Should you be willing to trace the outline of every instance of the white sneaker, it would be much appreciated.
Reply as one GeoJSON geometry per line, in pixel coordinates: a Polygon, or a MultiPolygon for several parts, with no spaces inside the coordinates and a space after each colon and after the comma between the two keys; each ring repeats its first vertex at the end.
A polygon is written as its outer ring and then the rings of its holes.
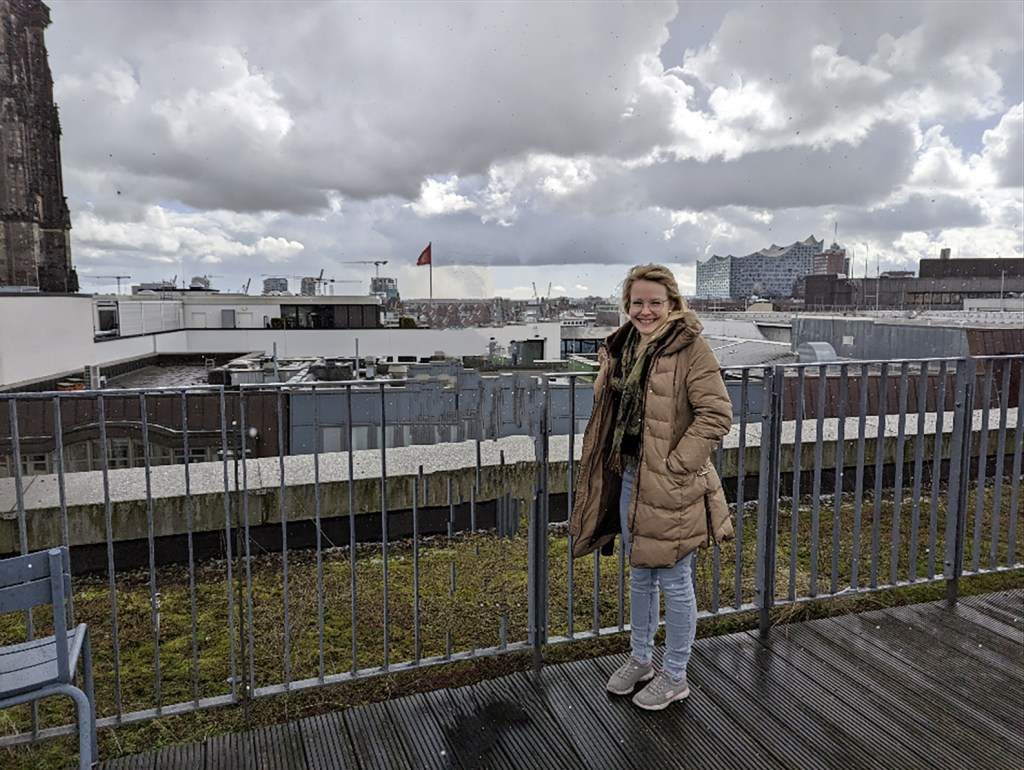
{"type": "Polygon", "coordinates": [[[642,663],[630,656],[624,664],[612,674],[607,684],[607,690],[613,694],[622,695],[627,695],[632,693],[637,683],[650,680],[654,676],[652,663],[642,663]]]}
{"type": "Polygon", "coordinates": [[[661,710],[674,701],[686,698],[690,692],[685,675],[679,680],[674,680],[662,670],[648,685],[635,695],[632,701],[636,706],[648,710],[661,710]]]}

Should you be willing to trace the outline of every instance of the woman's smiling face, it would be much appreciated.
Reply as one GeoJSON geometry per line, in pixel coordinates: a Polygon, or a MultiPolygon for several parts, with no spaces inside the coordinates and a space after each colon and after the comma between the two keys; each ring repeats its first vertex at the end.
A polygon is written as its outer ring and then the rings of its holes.
{"type": "Polygon", "coordinates": [[[667,319],[669,314],[673,309],[666,287],[661,283],[642,279],[638,279],[631,285],[630,293],[629,317],[635,328],[643,335],[651,334],[659,328],[667,319]]]}

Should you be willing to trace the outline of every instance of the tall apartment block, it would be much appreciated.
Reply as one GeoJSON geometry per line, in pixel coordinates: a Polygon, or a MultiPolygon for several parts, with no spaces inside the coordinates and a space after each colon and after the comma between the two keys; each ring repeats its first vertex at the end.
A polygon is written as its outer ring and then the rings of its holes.
{"type": "Polygon", "coordinates": [[[78,279],[71,263],[70,216],[63,190],[60,150],[60,128],[58,110],[53,100],[53,83],[44,42],[44,30],[50,23],[50,9],[40,0],[0,0],[0,288],[22,288],[57,293],[78,292],[78,279]]]}

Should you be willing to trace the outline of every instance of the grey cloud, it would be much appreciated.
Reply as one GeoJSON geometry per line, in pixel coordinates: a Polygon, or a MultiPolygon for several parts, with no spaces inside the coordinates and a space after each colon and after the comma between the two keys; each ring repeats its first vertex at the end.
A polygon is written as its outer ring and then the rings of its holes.
{"type": "Polygon", "coordinates": [[[655,205],[674,210],[702,211],[730,205],[770,209],[841,204],[866,204],[886,196],[907,177],[914,159],[914,139],[907,128],[896,124],[881,124],[859,145],[838,144],[830,148],[793,147],[749,153],[734,161],[709,161],[681,160],[613,174],[595,190],[587,194],[600,198],[618,199],[633,207],[655,205]]]}
{"type": "Polygon", "coordinates": [[[848,2],[689,4],[534,3],[108,2],[52,0],[53,22],[46,36],[61,110],[66,191],[76,221],[91,212],[102,222],[72,230],[76,259],[103,274],[143,272],[177,258],[171,273],[215,255],[226,286],[262,272],[335,273],[338,278],[365,277],[369,269],[351,260],[388,259],[391,267],[410,265],[427,241],[434,241],[438,262],[520,266],[546,286],[544,265],[578,267],[582,283],[592,285],[629,264],[650,260],[686,264],[708,252],[744,254],[768,244],[828,235],[838,217],[841,240],[912,244],[950,227],[1019,251],[1020,202],[1011,191],[1024,185],[1024,140],[1019,126],[1004,122],[976,166],[936,181],[934,195],[907,198],[906,185],[921,136],[939,122],[964,126],[964,140],[950,140],[962,160],[981,153],[980,133],[1022,98],[1020,3],[876,3],[848,2]],[[725,127],[707,106],[710,93],[743,84],[782,116],[782,125],[768,126],[736,109],[735,124],[725,127]],[[479,205],[471,211],[423,218],[408,207],[427,179],[445,180],[457,173],[459,194],[479,205]],[[732,160],[693,161],[678,132],[692,131],[694,110],[728,143],[732,160]],[[178,251],[158,239],[159,227],[144,224],[153,206],[191,213],[178,251]],[[517,209],[507,228],[488,218],[488,183],[499,169],[509,171],[502,190],[517,209]],[[262,237],[289,239],[305,246],[282,268],[246,251],[262,237]],[[558,158],[586,162],[575,193],[556,195],[542,182],[561,173],[558,158]],[[1004,190],[978,190],[985,207],[949,186],[951,178],[981,179],[994,168],[1004,190]],[[811,54],[818,43],[849,58],[842,71],[825,73],[811,54]],[[675,101],[674,77],[696,90],[690,104],[675,101]],[[672,223],[672,211],[701,212],[694,222],[672,223]],[[657,55],[676,68],[658,80],[657,55]],[[651,81],[640,75],[653,62],[651,81]]]}
{"type": "Polygon", "coordinates": [[[929,196],[914,194],[904,202],[883,205],[866,210],[852,210],[849,221],[853,228],[891,236],[898,233],[919,231],[927,232],[979,226],[985,222],[984,216],[978,203],[948,194],[929,196]]]}
{"type": "Polygon", "coordinates": [[[645,90],[638,80],[640,55],[655,50],[674,5],[650,2],[631,8],[600,4],[583,13],[558,3],[547,7],[543,26],[528,4],[449,5],[441,15],[432,4],[261,3],[258,16],[247,3],[190,3],[187,16],[171,3],[124,4],[124,15],[108,28],[90,20],[95,3],[55,3],[54,24],[79,28],[91,51],[77,60],[62,52],[61,35],[51,42],[56,79],[80,66],[131,68],[139,88],[127,103],[96,91],[88,72],[78,72],[82,86],[63,85],[66,124],[77,128],[68,157],[103,163],[111,148],[142,143],[154,156],[125,155],[137,175],[156,165],[155,186],[176,178],[173,190],[187,205],[224,207],[242,211],[280,208],[299,213],[318,209],[328,189],[362,200],[391,193],[414,199],[422,177],[433,174],[483,174],[494,161],[531,152],[592,153],[631,157],[669,140],[670,104],[663,95],[645,90]],[[233,114],[201,113],[185,144],[172,140],[165,122],[153,113],[158,102],[185,110],[189,99],[222,88],[244,88],[246,83],[232,82],[233,68],[218,69],[218,57],[231,57],[234,50],[244,58],[250,86],[265,82],[294,122],[288,135],[272,150],[262,147],[252,127],[234,120],[233,114]],[[288,29],[270,45],[248,43],[270,30],[288,29]],[[637,118],[622,117],[630,107],[637,118]]]}

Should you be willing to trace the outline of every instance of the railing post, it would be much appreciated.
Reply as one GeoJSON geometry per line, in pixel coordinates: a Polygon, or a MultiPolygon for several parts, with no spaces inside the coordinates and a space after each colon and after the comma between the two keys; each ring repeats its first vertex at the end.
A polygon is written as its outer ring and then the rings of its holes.
{"type": "MultiPolygon", "coordinates": [[[[944,572],[946,583],[945,597],[950,607],[956,603],[958,596],[958,583],[963,571],[966,522],[968,508],[970,468],[973,421],[973,401],[976,366],[973,358],[957,360],[953,425],[950,451],[944,572]]],[[[943,427],[937,424],[936,431],[940,431],[943,427]]],[[[979,458],[979,462],[984,462],[984,458],[979,458]]]]}
{"type": "Polygon", "coordinates": [[[538,676],[542,665],[542,650],[547,638],[547,618],[548,614],[547,597],[548,504],[549,416],[549,381],[543,377],[541,388],[533,393],[539,397],[539,402],[531,398],[530,406],[535,438],[535,456],[537,460],[537,480],[531,506],[529,532],[528,593],[528,620],[530,641],[533,651],[533,672],[538,676]]]}
{"type": "MultiPolygon", "coordinates": [[[[762,428],[760,442],[759,481],[759,513],[757,525],[757,560],[755,574],[755,596],[759,611],[759,630],[762,637],[766,636],[770,627],[770,612],[774,605],[779,494],[781,484],[780,473],[780,460],[783,407],[782,393],[785,376],[785,367],[776,365],[766,383],[766,390],[762,414],[762,428]]],[[[743,512],[739,509],[736,516],[742,516],[743,512]]]]}

